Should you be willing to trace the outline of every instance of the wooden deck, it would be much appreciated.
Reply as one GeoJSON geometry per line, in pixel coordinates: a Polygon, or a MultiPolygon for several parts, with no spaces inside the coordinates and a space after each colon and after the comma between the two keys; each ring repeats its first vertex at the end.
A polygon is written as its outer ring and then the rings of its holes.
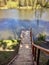
{"type": "Polygon", "coordinates": [[[20,44],[20,47],[18,55],[14,60],[15,61],[11,61],[13,62],[8,64],[9,65],[33,65],[32,52],[31,48],[31,44],[20,44]]]}
{"type": "MultiPolygon", "coordinates": [[[[44,48],[33,43],[35,42],[32,42],[32,30],[30,33],[30,38],[31,42],[30,43],[26,43],[26,42],[22,44],[21,42],[19,52],[18,56],[15,56],[13,60],[11,60],[11,62],[7,65],[39,65],[40,52],[41,51],[45,52],[45,53],[49,54],[49,49],[44,48]],[[36,54],[36,52],[37,52],[37,53],[36,54]]],[[[28,41],[26,39],[26,37],[24,41],[28,41]]],[[[28,39],[29,39],[29,38],[28,37],[28,39]]],[[[49,63],[49,60],[48,61],[49,63]]],[[[48,65],[49,65],[49,64],[48,63],[48,65]]]]}

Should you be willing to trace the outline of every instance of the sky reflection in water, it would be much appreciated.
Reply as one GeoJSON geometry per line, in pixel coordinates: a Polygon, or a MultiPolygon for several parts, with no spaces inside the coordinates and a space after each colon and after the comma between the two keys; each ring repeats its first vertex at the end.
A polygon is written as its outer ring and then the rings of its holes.
{"type": "MultiPolygon", "coordinates": [[[[39,32],[46,31],[44,32],[49,33],[49,22],[48,21],[44,21],[40,20],[38,23],[37,20],[21,20],[9,19],[0,19],[0,34],[3,39],[2,34],[4,33],[2,32],[1,34],[1,30],[2,31],[6,32],[6,30],[13,32],[15,31],[17,35],[18,34],[19,35],[21,30],[24,29],[28,29],[32,28],[34,33],[36,30],[37,34],[39,32]]],[[[6,36],[9,34],[10,34],[9,32],[6,36]]]]}

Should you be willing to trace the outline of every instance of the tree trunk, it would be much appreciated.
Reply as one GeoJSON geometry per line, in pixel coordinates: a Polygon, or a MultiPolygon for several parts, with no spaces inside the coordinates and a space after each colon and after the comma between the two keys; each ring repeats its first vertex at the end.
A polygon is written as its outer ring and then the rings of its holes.
{"type": "Polygon", "coordinates": [[[7,4],[7,0],[4,0],[4,4],[6,5],[7,4]]]}
{"type": "Polygon", "coordinates": [[[25,0],[24,3],[25,6],[27,6],[27,0],[25,0]]]}

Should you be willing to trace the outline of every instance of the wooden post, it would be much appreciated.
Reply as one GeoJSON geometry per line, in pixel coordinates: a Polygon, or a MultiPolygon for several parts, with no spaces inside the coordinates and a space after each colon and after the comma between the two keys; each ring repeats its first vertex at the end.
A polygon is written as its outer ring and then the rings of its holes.
{"type": "Polygon", "coordinates": [[[34,46],[32,46],[32,53],[34,57],[34,46]]]}
{"type": "Polygon", "coordinates": [[[37,65],[39,65],[39,61],[40,55],[40,49],[38,49],[37,61],[37,65]]]}
{"type": "Polygon", "coordinates": [[[32,29],[31,27],[30,32],[31,43],[32,45],[32,29]]]}
{"type": "Polygon", "coordinates": [[[48,60],[46,65],[49,65],[49,58],[48,60]]]}
{"type": "Polygon", "coordinates": [[[35,46],[34,55],[34,61],[36,61],[36,52],[37,48],[35,46]]]}

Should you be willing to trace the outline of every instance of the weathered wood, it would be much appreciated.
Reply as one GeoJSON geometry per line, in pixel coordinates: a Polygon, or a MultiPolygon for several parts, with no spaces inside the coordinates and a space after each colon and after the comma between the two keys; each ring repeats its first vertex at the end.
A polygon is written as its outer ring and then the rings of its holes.
{"type": "Polygon", "coordinates": [[[44,52],[48,54],[49,54],[49,49],[44,48],[33,43],[32,42],[32,46],[37,47],[35,48],[39,49],[44,52]]]}
{"type": "Polygon", "coordinates": [[[39,65],[39,61],[40,55],[40,49],[38,49],[37,61],[37,65],[39,65]]]}
{"type": "Polygon", "coordinates": [[[34,46],[32,46],[32,53],[34,57],[34,46]]]}
{"type": "Polygon", "coordinates": [[[31,43],[32,45],[32,29],[31,27],[30,32],[31,43]]]}
{"type": "Polygon", "coordinates": [[[37,48],[35,46],[34,55],[34,61],[36,61],[36,52],[37,48]]]}
{"type": "MultiPolygon", "coordinates": [[[[40,50],[46,53],[47,54],[49,54],[49,49],[44,48],[33,43],[32,44],[32,53],[34,57],[34,61],[36,61],[37,65],[39,65],[39,61],[40,55],[40,50]],[[36,50],[38,50],[38,53],[36,58],[36,56],[36,50]],[[36,49],[35,50],[35,48],[36,48],[36,49]],[[36,60],[37,59],[37,62],[36,60]]],[[[48,65],[49,61],[48,59],[47,65],[48,65]]]]}
{"type": "Polygon", "coordinates": [[[17,59],[16,57],[7,65],[33,65],[32,53],[31,48],[31,44],[25,43],[27,44],[20,44],[19,53],[17,56],[17,59]]]}

